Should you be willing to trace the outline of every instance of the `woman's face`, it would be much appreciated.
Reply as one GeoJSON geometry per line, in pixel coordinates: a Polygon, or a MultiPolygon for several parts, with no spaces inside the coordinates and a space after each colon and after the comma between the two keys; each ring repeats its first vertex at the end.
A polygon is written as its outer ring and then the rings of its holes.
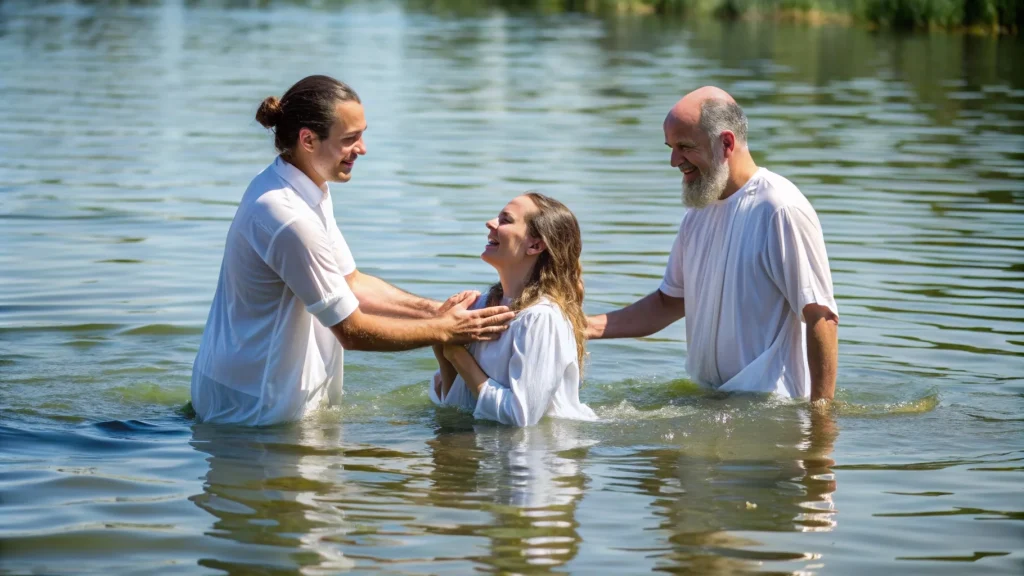
{"type": "Polygon", "coordinates": [[[538,209],[529,196],[519,196],[507,204],[496,218],[486,222],[488,233],[488,242],[481,256],[483,260],[499,270],[510,270],[541,253],[544,249],[542,240],[529,237],[526,221],[527,217],[538,209]]]}

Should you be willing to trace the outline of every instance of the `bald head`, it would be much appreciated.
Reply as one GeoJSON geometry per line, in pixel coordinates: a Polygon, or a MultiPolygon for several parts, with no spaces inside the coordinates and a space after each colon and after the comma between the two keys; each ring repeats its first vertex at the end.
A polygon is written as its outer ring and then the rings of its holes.
{"type": "Polygon", "coordinates": [[[742,110],[730,94],[720,88],[712,86],[704,86],[687,94],[672,107],[665,120],[666,125],[677,123],[692,126],[701,126],[709,140],[717,138],[722,132],[727,130],[733,133],[739,143],[746,144],[747,120],[742,110]]]}
{"type": "Polygon", "coordinates": [[[719,88],[712,86],[704,86],[687,94],[675,104],[669,113],[669,117],[675,119],[684,121],[689,120],[695,122],[699,121],[701,109],[705,102],[714,100],[718,101],[722,104],[736,104],[735,100],[725,91],[719,88]]]}

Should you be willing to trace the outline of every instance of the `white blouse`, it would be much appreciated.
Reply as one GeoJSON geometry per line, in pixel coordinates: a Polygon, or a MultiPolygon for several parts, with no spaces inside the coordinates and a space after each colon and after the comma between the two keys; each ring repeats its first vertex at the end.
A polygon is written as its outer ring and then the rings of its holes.
{"type": "MultiPolygon", "coordinates": [[[[454,406],[473,412],[474,417],[520,427],[534,425],[544,416],[589,421],[597,420],[596,414],[579,400],[580,374],[576,345],[572,326],[559,307],[547,299],[543,299],[521,311],[498,340],[472,343],[469,347],[470,353],[489,378],[475,400],[461,376],[457,376],[445,397],[438,397],[434,382],[441,377],[439,370],[428,387],[431,400],[439,406],[454,406]]],[[[486,294],[475,303],[474,308],[484,307],[486,301],[486,294]]]]}
{"type": "Polygon", "coordinates": [[[297,420],[326,400],[339,401],[343,382],[343,351],[329,327],[345,320],[360,304],[344,278],[357,268],[348,246],[337,226],[328,187],[319,188],[300,170],[279,158],[253,179],[242,198],[227,235],[219,280],[192,373],[191,400],[198,419],[203,422],[251,425],[266,425],[297,420]]]}

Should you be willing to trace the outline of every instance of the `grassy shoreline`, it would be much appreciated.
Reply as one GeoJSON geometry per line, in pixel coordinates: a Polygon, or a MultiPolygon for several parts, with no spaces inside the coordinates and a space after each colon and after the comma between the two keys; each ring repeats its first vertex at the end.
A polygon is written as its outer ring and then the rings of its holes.
{"type": "Polygon", "coordinates": [[[806,22],[813,24],[838,23],[848,24],[859,23],[875,28],[960,30],[978,33],[1002,33],[1017,34],[1024,26],[1024,0],[505,0],[496,3],[510,7],[534,7],[546,12],[635,13],[693,16],[713,16],[725,19],[771,19],[806,22]]]}

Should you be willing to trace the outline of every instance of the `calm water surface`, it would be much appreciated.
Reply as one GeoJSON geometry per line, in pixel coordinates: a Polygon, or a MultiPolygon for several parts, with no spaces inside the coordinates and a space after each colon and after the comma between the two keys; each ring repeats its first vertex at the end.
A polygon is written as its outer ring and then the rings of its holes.
{"type": "Polygon", "coordinates": [[[1024,43],[1018,38],[981,38],[942,34],[898,37],[852,29],[556,16],[431,12],[408,4],[197,1],[50,2],[13,0],[0,9],[0,573],[446,573],[570,571],[581,574],[744,572],[1021,574],[1024,570],[1024,43]],[[816,206],[825,230],[842,319],[838,402],[828,415],[780,401],[707,395],[685,380],[682,322],[649,339],[594,343],[583,396],[604,419],[595,425],[551,422],[530,430],[511,430],[431,407],[425,390],[433,365],[429,352],[347,355],[345,404],[290,426],[254,430],[197,425],[183,415],[192,364],[214,289],[226,230],[245,185],[274,157],[269,136],[251,118],[258,102],[309,73],[330,73],[355,85],[366,103],[368,152],[351,183],[333,188],[337,217],[362,269],[435,299],[494,281],[493,271],[476,258],[485,243],[484,221],[526,188],[553,194],[577,211],[584,233],[589,312],[626,304],[657,287],[683,209],[659,125],[678,96],[706,82],[724,86],[747,108],[757,161],[795,181],[816,206]]]}

